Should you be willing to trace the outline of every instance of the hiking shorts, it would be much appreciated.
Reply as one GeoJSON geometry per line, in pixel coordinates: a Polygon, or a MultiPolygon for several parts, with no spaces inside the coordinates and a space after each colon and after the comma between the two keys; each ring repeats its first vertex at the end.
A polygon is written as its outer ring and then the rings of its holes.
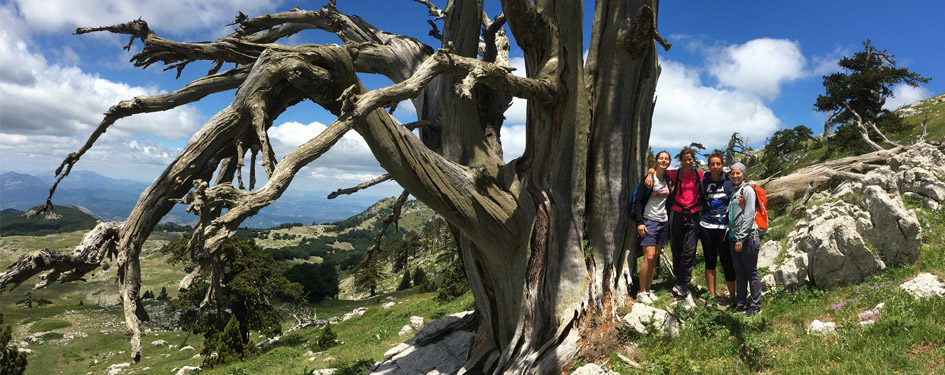
{"type": "Polygon", "coordinates": [[[644,218],[643,223],[646,228],[646,232],[641,241],[641,246],[649,246],[666,245],[669,241],[669,222],[659,222],[644,218]]]}

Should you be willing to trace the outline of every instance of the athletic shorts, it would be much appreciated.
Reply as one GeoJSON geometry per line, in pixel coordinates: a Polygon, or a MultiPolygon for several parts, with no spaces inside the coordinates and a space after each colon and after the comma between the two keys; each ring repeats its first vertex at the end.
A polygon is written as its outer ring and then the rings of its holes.
{"type": "Polygon", "coordinates": [[[641,241],[641,246],[647,246],[666,245],[669,241],[669,222],[659,222],[644,218],[643,223],[646,228],[646,232],[641,241]]]}

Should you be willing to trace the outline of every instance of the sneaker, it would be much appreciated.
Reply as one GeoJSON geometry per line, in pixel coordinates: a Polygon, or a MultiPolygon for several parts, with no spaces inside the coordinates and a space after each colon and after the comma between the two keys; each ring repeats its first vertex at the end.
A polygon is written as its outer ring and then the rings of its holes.
{"type": "Polygon", "coordinates": [[[750,307],[745,310],[745,316],[747,317],[751,317],[757,315],[761,312],[761,308],[759,307],[750,307]]]}
{"type": "Polygon", "coordinates": [[[646,291],[648,292],[642,292],[638,293],[637,300],[642,303],[647,304],[652,304],[656,299],[656,298],[655,294],[651,291],[646,291]]]}
{"type": "Polygon", "coordinates": [[[675,285],[671,290],[673,295],[678,299],[684,299],[689,295],[688,288],[684,285],[675,285]]]}

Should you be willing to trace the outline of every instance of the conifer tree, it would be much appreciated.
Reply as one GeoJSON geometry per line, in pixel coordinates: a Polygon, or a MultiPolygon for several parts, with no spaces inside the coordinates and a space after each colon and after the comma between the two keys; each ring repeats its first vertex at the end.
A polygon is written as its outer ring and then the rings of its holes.
{"type": "Polygon", "coordinates": [[[399,285],[397,288],[398,291],[409,289],[411,286],[411,274],[409,268],[405,267],[403,276],[399,285]]]}
{"type": "MultiPolygon", "coordinates": [[[[21,353],[15,345],[8,345],[12,339],[12,328],[9,326],[0,326],[0,374],[7,375],[20,375],[24,373],[27,363],[26,353],[21,353]]],[[[0,324],[3,324],[3,316],[0,312],[0,324]]]]}

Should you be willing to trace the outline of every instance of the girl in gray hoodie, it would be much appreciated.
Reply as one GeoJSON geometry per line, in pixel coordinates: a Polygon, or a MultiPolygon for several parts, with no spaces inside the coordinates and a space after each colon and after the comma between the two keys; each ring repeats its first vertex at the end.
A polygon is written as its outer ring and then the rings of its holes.
{"type": "Polygon", "coordinates": [[[729,204],[730,239],[732,259],[736,273],[736,285],[735,306],[736,310],[745,310],[745,316],[752,316],[760,312],[761,306],[761,283],[757,268],[759,245],[759,237],[754,221],[756,210],[756,195],[754,189],[745,182],[746,169],[743,163],[735,163],[731,168],[730,176],[735,189],[729,204]],[[746,290],[751,292],[746,294],[746,290]]]}

